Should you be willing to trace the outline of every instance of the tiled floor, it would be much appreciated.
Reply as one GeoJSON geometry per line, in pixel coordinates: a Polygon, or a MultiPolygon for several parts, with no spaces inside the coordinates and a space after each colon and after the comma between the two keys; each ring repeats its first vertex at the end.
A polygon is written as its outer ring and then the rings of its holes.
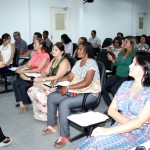
{"type": "MultiPolygon", "coordinates": [[[[53,146],[54,141],[59,137],[59,133],[55,133],[51,135],[46,136],[42,136],[41,131],[46,125],[46,122],[36,121],[33,117],[32,105],[30,105],[27,112],[25,113],[19,113],[19,109],[15,107],[15,101],[14,92],[4,94],[0,94],[0,125],[2,128],[5,134],[10,136],[13,137],[13,141],[11,145],[7,147],[1,148],[0,149],[9,150],[52,150],[56,148],[53,148],[53,146]]],[[[83,138],[73,142],[68,142],[67,145],[61,150],[73,150],[85,137],[83,138]]],[[[107,108],[105,104],[102,99],[100,106],[95,110],[97,111],[104,112],[107,108]]],[[[70,129],[71,135],[75,135],[80,132],[70,126],[70,129]]],[[[110,125],[110,121],[104,125],[108,126],[110,125]]],[[[2,90],[3,86],[4,85],[0,85],[0,91],[2,90]]],[[[11,86],[8,87],[11,88],[11,86]]]]}

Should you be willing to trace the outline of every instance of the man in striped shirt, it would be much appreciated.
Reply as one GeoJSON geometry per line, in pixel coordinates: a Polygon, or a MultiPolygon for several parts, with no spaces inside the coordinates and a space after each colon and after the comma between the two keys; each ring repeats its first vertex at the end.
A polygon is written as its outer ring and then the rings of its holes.
{"type": "Polygon", "coordinates": [[[20,55],[23,55],[28,49],[27,44],[21,37],[21,36],[20,32],[17,31],[13,33],[13,35],[15,42],[14,44],[16,49],[20,50],[20,55]]]}

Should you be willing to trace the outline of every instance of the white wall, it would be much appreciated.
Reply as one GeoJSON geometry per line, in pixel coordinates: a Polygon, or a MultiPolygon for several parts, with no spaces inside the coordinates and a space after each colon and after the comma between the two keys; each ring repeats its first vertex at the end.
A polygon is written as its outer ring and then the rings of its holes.
{"type": "Polygon", "coordinates": [[[95,0],[95,2],[90,4],[91,3],[87,4],[89,3],[84,4],[84,20],[83,22],[85,26],[84,33],[84,34],[86,37],[90,37],[90,31],[94,29],[95,30],[97,31],[97,36],[103,41],[106,37],[110,37],[113,38],[116,36],[117,32],[123,32],[124,36],[131,35],[136,35],[136,25],[137,13],[146,13],[147,9],[146,0],[99,0],[95,0]]]}
{"type": "Polygon", "coordinates": [[[147,14],[147,35],[149,35],[150,37],[150,0],[148,0],[147,5],[147,11],[148,9],[147,14]]]}
{"type": "MultiPolygon", "coordinates": [[[[28,0],[0,0],[0,38],[3,33],[8,33],[12,36],[14,31],[20,31],[23,39],[29,39],[29,27],[28,4],[28,0]]],[[[13,37],[12,38],[13,40],[13,37]]]]}
{"type": "MultiPolygon", "coordinates": [[[[37,31],[42,32],[46,30],[50,31],[50,7],[61,7],[59,8],[69,7],[71,10],[71,37],[73,42],[77,42],[79,36],[86,36],[88,39],[90,36],[90,31],[94,29],[96,30],[99,38],[103,41],[106,37],[110,37],[114,38],[117,32],[123,32],[125,36],[130,34],[135,35],[136,31],[136,14],[140,12],[143,13],[148,13],[150,17],[150,0],[95,0],[94,3],[87,3],[83,5],[83,0],[25,0],[0,0],[0,13],[1,23],[0,32],[0,36],[6,32],[12,35],[14,31],[20,31],[23,39],[27,41],[28,45],[32,41],[32,37],[33,33],[37,31]]],[[[147,18],[148,26],[150,26],[150,18],[147,18]]],[[[149,28],[147,26],[147,33],[150,34],[149,28]]]]}

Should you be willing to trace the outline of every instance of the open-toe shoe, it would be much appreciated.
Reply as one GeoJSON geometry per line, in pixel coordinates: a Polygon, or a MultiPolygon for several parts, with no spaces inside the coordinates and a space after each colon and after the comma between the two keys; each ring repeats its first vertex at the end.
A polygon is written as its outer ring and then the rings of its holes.
{"type": "Polygon", "coordinates": [[[67,142],[68,142],[68,138],[66,137],[60,137],[59,139],[55,141],[53,146],[56,148],[60,148],[64,147],[67,142]]]}
{"type": "Polygon", "coordinates": [[[56,126],[52,127],[53,126],[49,126],[42,130],[42,135],[46,135],[57,132],[59,128],[57,124],[56,126]]]}

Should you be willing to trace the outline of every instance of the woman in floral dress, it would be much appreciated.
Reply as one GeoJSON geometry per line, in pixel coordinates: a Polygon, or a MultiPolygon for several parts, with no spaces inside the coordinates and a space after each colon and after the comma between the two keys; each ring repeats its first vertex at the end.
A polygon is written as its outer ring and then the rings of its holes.
{"type": "Polygon", "coordinates": [[[81,143],[76,150],[128,150],[141,144],[149,140],[150,140],[150,84],[150,53],[138,51],[136,54],[130,67],[129,75],[133,77],[136,80],[132,81],[125,81],[121,86],[117,92],[108,110],[108,114],[116,121],[114,125],[109,128],[99,127],[93,130],[91,136],[81,143]]]}
{"type": "Polygon", "coordinates": [[[71,69],[71,67],[69,61],[63,57],[64,52],[64,48],[63,43],[59,42],[57,42],[53,47],[52,54],[54,58],[52,59],[45,72],[39,77],[34,79],[34,86],[28,89],[28,94],[32,102],[34,115],[34,118],[38,120],[45,121],[47,120],[47,95],[51,92],[55,91],[55,88],[49,88],[49,87],[44,85],[43,83],[46,81],[51,81],[56,80],[68,73],[71,69]]]}

